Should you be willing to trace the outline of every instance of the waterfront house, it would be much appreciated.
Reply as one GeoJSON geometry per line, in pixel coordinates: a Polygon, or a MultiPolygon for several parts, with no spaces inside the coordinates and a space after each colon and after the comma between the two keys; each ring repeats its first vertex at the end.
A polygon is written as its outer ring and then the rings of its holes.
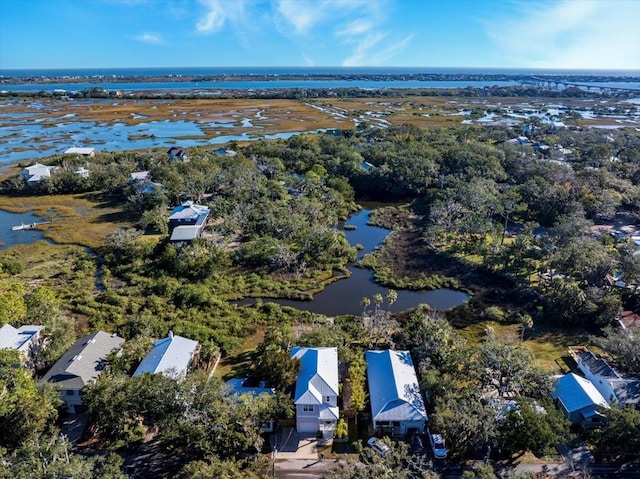
{"type": "Polygon", "coordinates": [[[0,349],[12,349],[17,350],[23,353],[25,357],[31,360],[36,349],[42,346],[42,331],[45,326],[35,325],[26,325],[16,328],[9,324],[5,324],[0,329],[0,349]]]}
{"type": "Polygon", "coordinates": [[[81,166],[74,170],[74,174],[86,178],[88,178],[90,174],[90,170],[89,170],[86,168],[81,166]]]}
{"type": "Polygon", "coordinates": [[[182,148],[173,146],[167,150],[167,154],[170,160],[177,160],[186,161],[188,160],[188,156],[186,151],[182,148]]]}
{"type": "Polygon", "coordinates": [[[185,377],[190,366],[197,360],[200,348],[198,341],[189,339],[176,335],[170,330],[168,336],[155,342],[151,350],[143,359],[132,376],[135,377],[146,373],[155,374],[159,373],[171,378],[178,380],[185,377]]]}
{"type": "Polygon", "coordinates": [[[611,404],[617,403],[626,406],[640,407],[640,380],[633,378],[625,378],[612,367],[605,358],[599,357],[584,347],[577,348],[569,350],[571,356],[576,362],[579,370],[584,374],[585,378],[589,380],[603,397],[611,404]]]}
{"type": "Polygon", "coordinates": [[[554,403],[567,419],[574,424],[578,424],[585,428],[593,428],[600,427],[604,421],[604,417],[602,411],[610,407],[606,400],[589,380],[572,373],[568,373],[557,380],[552,396],[554,403]]]}
{"type": "Polygon", "coordinates": [[[421,433],[425,432],[425,424],[427,420],[427,414],[418,383],[412,359],[408,351],[399,351],[386,350],[382,351],[367,351],[365,356],[366,360],[373,428],[377,433],[393,437],[402,438],[415,431],[421,433]]]}
{"type": "Polygon", "coordinates": [[[339,410],[337,405],[338,389],[338,361],[337,348],[333,347],[310,348],[300,347],[294,347],[291,351],[291,357],[300,360],[300,367],[297,378],[294,399],[296,407],[296,428],[299,433],[306,433],[321,434],[325,438],[331,438],[339,417],[339,410]]]}
{"type": "Polygon", "coordinates": [[[207,219],[210,213],[210,209],[206,206],[194,204],[193,201],[187,201],[173,209],[169,217],[170,241],[178,242],[179,241],[191,241],[201,236],[202,231],[206,224],[207,219]]]}
{"type": "Polygon", "coordinates": [[[93,148],[72,147],[67,149],[64,153],[66,155],[72,155],[81,156],[89,158],[95,157],[95,149],[93,148]]]}
{"type": "Polygon", "coordinates": [[[58,388],[64,405],[70,413],[75,414],[85,411],[86,407],[83,403],[82,398],[83,388],[95,381],[104,370],[107,364],[107,355],[120,350],[125,340],[114,334],[98,331],[80,339],[62,356],[42,378],[40,382],[51,382],[58,388]]]}
{"type": "Polygon", "coordinates": [[[51,176],[52,171],[54,171],[55,167],[37,163],[23,169],[21,172],[22,177],[26,180],[27,184],[35,184],[51,176]]]}

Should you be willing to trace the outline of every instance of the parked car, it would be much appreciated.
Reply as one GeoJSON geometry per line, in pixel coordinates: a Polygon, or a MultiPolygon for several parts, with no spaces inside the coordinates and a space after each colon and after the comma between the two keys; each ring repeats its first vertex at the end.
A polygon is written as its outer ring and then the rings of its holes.
{"type": "Polygon", "coordinates": [[[375,437],[371,437],[366,443],[377,453],[382,457],[386,457],[390,450],[390,447],[386,444],[380,439],[375,437]]]}
{"type": "Polygon", "coordinates": [[[443,437],[439,434],[433,434],[428,430],[428,436],[429,440],[433,453],[435,459],[446,459],[448,452],[445,446],[443,437]]]}

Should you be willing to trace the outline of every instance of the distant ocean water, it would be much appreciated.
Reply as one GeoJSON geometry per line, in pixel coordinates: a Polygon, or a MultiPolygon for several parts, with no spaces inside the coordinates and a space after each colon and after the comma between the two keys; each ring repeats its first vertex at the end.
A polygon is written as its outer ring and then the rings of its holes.
{"type": "Polygon", "coordinates": [[[283,75],[397,75],[401,74],[472,75],[580,75],[630,77],[640,77],[640,70],[636,69],[622,70],[585,70],[553,69],[499,68],[437,67],[156,67],[152,68],[78,68],[56,69],[0,69],[0,77],[79,77],[114,76],[130,77],[135,76],[206,76],[283,75]]]}

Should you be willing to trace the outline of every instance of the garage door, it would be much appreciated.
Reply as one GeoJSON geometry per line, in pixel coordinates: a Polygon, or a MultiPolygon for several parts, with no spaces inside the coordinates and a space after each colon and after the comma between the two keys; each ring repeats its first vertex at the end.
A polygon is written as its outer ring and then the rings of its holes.
{"type": "Polygon", "coordinates": [[[318,430],[318,422],[317,418],[311,417],[297,417],[297,431],[300,433],[316,433],[318,430]]]}

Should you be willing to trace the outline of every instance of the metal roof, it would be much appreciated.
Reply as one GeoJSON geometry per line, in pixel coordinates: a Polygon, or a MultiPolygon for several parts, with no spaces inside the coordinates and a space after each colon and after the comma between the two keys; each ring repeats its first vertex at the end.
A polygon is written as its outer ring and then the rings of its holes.
{"type": "Polygon", "coordinates": [[[560,398],[568,412],[576,411],[591,406],[599,406],[607,408],[610,407],[605,399],[590,381],[573,373],[568,373],[558,379],[552,395],[553,399],[560,398]]]}
{"type": "Polygon", "coordinates": [[[174,335],[170,331],[168,337],[156,341],[151,350],[143,359],[133,375],[135,377],[145,373],[161,373],[169,377],[176,379],[183,375],[187,370],[198,345],[197,341],[174,335]]]}
{"type": "Polygon", "coordinates": [[[291,348],[291,357],[301,360],[301,366],[298,374],[294,399],[294,404],[317,404],[322,405],[324,396],[338,396],[338,363],[337,348],[333,347],[312,348],[298,347],[291,348]]]}
{"type": "Polygon", "coordinates": [[[112,352],[119,349],[125,340],[114,334],[98,331],[80,339],[65,353],[43,377],[40,382],[49,381],[57,383],[64,389],[78,389],[97,379],[104,369],[107,355],[112,352]]]}
{"type": "Polygon", "coordinates": [[[190,241],[195,239],[199,237],[200,229],[201,229],[199,225],[182,225],[174,228],[170,237],[170,241],[190,241]]]}
{"type": "Polygon", "coordinates": [[[201,205],[194,204],[192,201],[187,201],[178,206],[172,210],[169,220],[196,219],[201,216],[205,216],[209,215],[210,211],[208,207],[201,205]]]}
{"type": "Polygon", "coordinates": [[[16,328],[9,324],[4,324],[0,329],[0,349],[13,349],[27,352],[29,344],[33,337],[38,335],[45,326],[31,325],[26,325],[16,328]]]}
{"type": "Polygon", "coordinates": [[[398,351],[386,350],[384,351],[366,351],[366,358],[371,408],[374,421],[426,420],[427,416],[410,353],[406,351],[398,351]]]}
{"type": "Polygon", "coordinates": [[[63,153],[66,154],[75,154],[86,155],[90,155],[95,152],[95,148],[83,147],[70,147],[63,153]]]}
{"type": "Polygon", "coordinates": [[[604,358],[598,357],[590,351],[582,351],[577,353],[582,364],[590,370],[592,374],[602,377],[620,379],[621,377],[609,364],[604,358]]]}

